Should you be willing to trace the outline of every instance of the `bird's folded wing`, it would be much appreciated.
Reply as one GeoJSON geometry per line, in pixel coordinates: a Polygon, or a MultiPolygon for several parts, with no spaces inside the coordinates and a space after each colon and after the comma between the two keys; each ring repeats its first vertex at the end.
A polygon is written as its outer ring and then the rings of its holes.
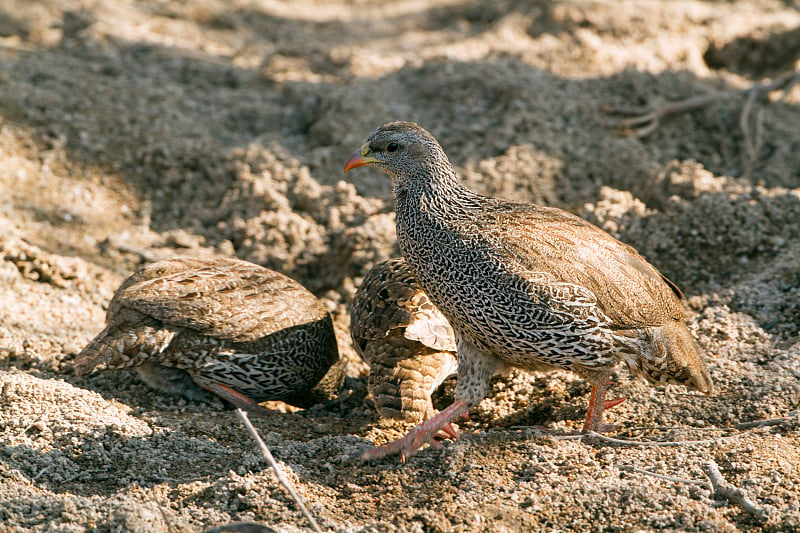
{"type": "Polygon", "coordinates": [[[208,265],[188,270],[165,272],[163,265],[156,271],[140,270],[119,289],[112,302],[113,307],[129,307],[166,323],[195,330],[202,334],[239,342],[248,342],[286,328],[324,317],[325,313],[313,295],[297,283],[283,275],[241,260],[233,268],[227,263],[220,266],[208,265]],[[309,309],[319,308],[316,313],[308,313],[309,309]]]}
{"type": "Polygon", "coordinates": [[[512,204],[507,208],[492,215],[492,223],[487,225],[503,248],[503,253],[513,260],[521,270],[533,273],[547,272],[555,282],[581,287],[592,293],[599,308],[612,322],[611,327],[623,329],[662,324],[667,318],[680,319],[686,315],[679,289],[652,266],[633,248],[615,239],[603,230],[580,218],[560,210],[512,204]]]}
{"type": "Polygon", "coordinates": [[[406,328],[404,335],[407,339],[417,341],[432,349],[443,351],[456,351],[455,335],[449,322],[424,293],[420,293],[416,310],[411,314],[411,319],[406,328]]]}

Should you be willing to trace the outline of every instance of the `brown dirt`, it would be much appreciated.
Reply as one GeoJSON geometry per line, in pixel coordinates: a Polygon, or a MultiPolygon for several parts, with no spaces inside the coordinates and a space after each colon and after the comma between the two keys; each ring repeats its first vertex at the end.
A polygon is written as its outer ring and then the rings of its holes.
{"type": "Polygon", "coordinates": [[[653,104],[738,87],[798,67],[800,11],[778,0],[636,2],[296,0],[93,1],[5,0],[0,12],[0,531],[198,531],[228,522],[254,520],[284,531],[304,530],[307,524],[276,481],[232,411],[220,403],[200,404],[155,394],[126,371],[76,379],[71,359],[103,325],[104,308],[117,285],[141,262],[179,255],[234,255],[286,272],[326,300],[335,315],[342,353],[350,361],[348,386],[341,400],[303,412],[276,411],[253,420],[324,527],[344,531],[800,531],[800,418],[759,429],[734,429],[734,424],[797,413],[800,395],[800,90],[755,105],[764,126],[757,158],[750,165],[738,119],[745,98],[731,98],[667,120],[646,139],[617,137],[602,106],[653,104]],[[587,403],[588,385],[571,375],[511,376],[496,381],[495,394],[474,410],[463,437],[439,450],[426,450],[402,466],[395,458],[368,465],[350,459],[371,440],[385,440],[403,429],[382,426],[365,398],[364,373],[349,344],[347,304],[367,267],[396,254],[390,188],[384,174],[367,170],[341,176],[342,164],[374,127],[389,119],[415,120],[437,135],[467,184],[489,194],[555,205],[582,214],[633,245],[685,290],[697,315],[690,324],[707,352],[718,391],[712,398],[646,387],[620,372],[617,392],[630,398],[609,416],[621,425],[616,437],[643,440],[703,440],[700,444],[671,447],[592,445],[545,435],[530,426],[542,425],[561,433],[577,428],[587,403]],[[700,465],[712,458],[725,477],[770,513],[765,522],[714,498],[707,486],[645,475],[641,471],[705,482],[700,465]]]}

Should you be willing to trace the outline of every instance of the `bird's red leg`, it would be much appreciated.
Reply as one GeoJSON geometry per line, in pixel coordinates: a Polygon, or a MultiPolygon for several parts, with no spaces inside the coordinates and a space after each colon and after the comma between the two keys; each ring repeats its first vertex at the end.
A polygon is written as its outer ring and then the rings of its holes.
{"type": "Polygon", "coordinates": [[[400,454],[401,460],[405,463],[405,459],[413,455],[426,443],[432,442],[436,434],[440,431],[444,431],[449,434],[447,428],[455,434],[450,422],[467,412],[469,408],[465,401],[455,401],[454,403],[431,418],[419,424],[410,430],[404,437],[376,448],[371,448],[363,452],[361,456],[361,460],[372,460],[395,454],[400,454]]]}
{"type": "Polygon", "coordinates": [[[199,386],[213,393],[237,407],[250,412],[267,412],[269,411],[257,403],[257,402],[245,395],[234,390],[228,386],[217,383],[208,383],[199,386]]]}
{"type": "Polygon", "coordinates": [[[602,421],[602,414],[605,409],[609,409],[623,402],[626,398],[618,398],[611,400],[605,400],[605,396],[611,383],[610,377],[605,376],[593,385],[591,393],[589,406],[582,433],[587,433],[591,431],[600,433],[612,431],[617,428],[615,424],[604,424],[602,421]]]}

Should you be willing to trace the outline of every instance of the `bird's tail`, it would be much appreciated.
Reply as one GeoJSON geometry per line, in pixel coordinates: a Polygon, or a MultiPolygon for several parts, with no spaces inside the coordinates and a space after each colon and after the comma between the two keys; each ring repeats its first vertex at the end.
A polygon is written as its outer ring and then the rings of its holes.
{"type": "Polygon", "coordinates": [[[438,352],[416,343],[414,348],[409,350],[408,340],[401,337],[390,337],[377,344],[371,345],[368,350],[377,349],[379,353],[370,353],[371,363],[370,367],[369,390],[381,415],[388,418],[401,419],[418,423],[435,414],[431,402],[431,394],[447,377],[455,372],[456,364],[454,354],[447,352],[438,352]]]}
{"type": "Polygon", "coordinates": [[[644,336],[644,349],[641,357],[637,358],[635,369],[650,382],[656,384],[680,384],[708,395],[712,395],[713,389],[712,381],[702,350],[684,323],[679,321],[671,321],[664,325],[646,329],[644,336]]]}
{"type": "Polygon", "coordinates": [[[138,326],[122,330],[118,326],[110,325],[94,338],[76,357],[73,364],[76,374],[81,377],[104,370],[113,369],[129,368],[139,365],[149,357],[154,356],[164,350],[169,344],[176,333],[168,329],[144,324],[138,326]]]}
{"type": "Polygon", "coordinates": [[[107,327],[85,346],[76,357],[73,363],[74,370],[79,378],[107,368],[111,355],[115,348],[113,338],[109,335],[111,327],[107,327]]]}

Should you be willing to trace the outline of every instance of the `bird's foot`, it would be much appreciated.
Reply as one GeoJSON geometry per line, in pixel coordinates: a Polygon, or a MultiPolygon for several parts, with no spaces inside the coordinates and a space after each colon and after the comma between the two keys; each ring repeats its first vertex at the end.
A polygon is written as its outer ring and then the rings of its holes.
{"type": "MultiPolygon", "coordinates": [[[[595,432],[600,433],[610,433],[616,431],[618,428],[618,424],[603,423],[601,418],[592,424],[593,420],[589,419],[592,418],[588,413],[587,418],[581,433],[595,432]]],[[[622,397],[609,400],[604,400],[602,403],[603,407],[602,412],[608,409],[610,409],[624,402],[628,398],[624,397],[622,397]]]]}
{"type": "Polygon", "coordinates": [[[611,384],[610,378],[606,376],[597,381],[592,387],[590,398],[589,407],[581,433],[598,432],[596,433],[612,432],[618,427],[614,424],[607,424],[602,422],[602,417],[604,410],[612,408],[625,401],[626,397],[617,398],[609,400],[605,400],[606,393],[611,384]]]}
{"type": "Polygon", "coordinates": [[[399,454],[402,462],[416,453],[425,443],[429,443],[436,448],[441,448],[441,443],[434,438],[441,432],[454,438],[458,436],[450,422],[468,411],[468,405],[462,401],[457,401],[433,417],[419,424],[413,428],[403,437],[379,447],[369,448],[360,455],[362,460],[370,460],[379,459],[391,455],[399,454]]]}
{"type": "Polygon", "coordinates": [[[202,384],[201,387],[213,393],[237,407],[245,411],[256,413],[267,413],[269,411],[260,405],[254,400],[243,394],[225,385],[217,383],[202,384]]]}

